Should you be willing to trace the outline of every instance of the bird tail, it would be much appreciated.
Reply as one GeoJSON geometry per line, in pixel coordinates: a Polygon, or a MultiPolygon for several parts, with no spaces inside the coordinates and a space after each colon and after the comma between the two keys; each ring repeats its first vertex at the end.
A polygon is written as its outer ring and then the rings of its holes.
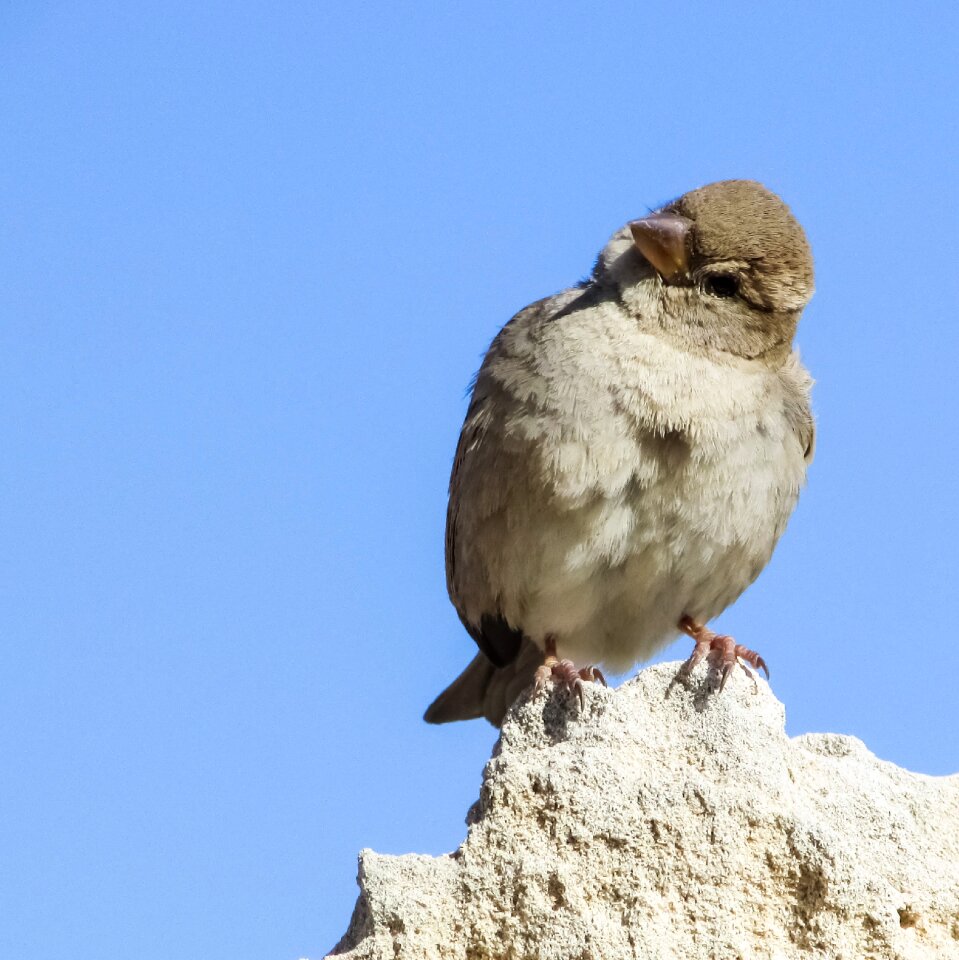
{"type": "Polygon", "coordinates": [[[508,709],[520,693],[533,681],[536,670],[542,660],[542,654],[534,644],[524,637],[517,658],[505,667],[498,668],[482,653],[478,653],[462,673],[433,701],[424,714],[425,722],[438,724],[484,717],[493,725],[499,727],[508,709]]]}

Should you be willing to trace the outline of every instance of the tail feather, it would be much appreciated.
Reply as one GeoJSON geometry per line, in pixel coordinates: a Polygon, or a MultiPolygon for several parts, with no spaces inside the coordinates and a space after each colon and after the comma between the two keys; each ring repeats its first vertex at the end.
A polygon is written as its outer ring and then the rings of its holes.
{"type": "Polygon", "coordinates": [[[434,701],[425,712],[424,718],[427,722],[436,724],[484,717],[495,726],[500,726],[507,711],[519,694],[533,681],[536,670],[542,659],[542,654],[532,642],[524,638],[516,660],[504,667],[498,668],[482,653],[478,653],[466,668],[434,701]]]}

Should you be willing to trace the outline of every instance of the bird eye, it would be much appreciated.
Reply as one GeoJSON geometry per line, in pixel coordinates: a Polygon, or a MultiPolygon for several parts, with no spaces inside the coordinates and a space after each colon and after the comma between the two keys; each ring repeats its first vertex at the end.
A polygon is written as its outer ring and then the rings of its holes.
{"type": "Polygon", "coordinates": [[[715,274],[707,277],[704,284],[705,290],[710,294],[722,298],[730,298],[737,295],[739,288],[739,280],[734,274],[715,274]]]}

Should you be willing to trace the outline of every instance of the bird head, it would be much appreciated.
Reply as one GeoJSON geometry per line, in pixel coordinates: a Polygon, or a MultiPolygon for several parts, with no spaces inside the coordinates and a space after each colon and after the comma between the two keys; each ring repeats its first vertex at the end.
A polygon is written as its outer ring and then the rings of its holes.
{"type": "Polygon", "coordinates": [[[612,238],[597,262],[596,280],[616,285],[623,306],[641,322],[651,322],[692,344],[750,358],[777,356],[789,350],[800,314],[814,291],[812,254],[803,230],[783,201],[756,181],[733,180],[714,183],[692,191],[643,218],[630,222],[612,238]]]}

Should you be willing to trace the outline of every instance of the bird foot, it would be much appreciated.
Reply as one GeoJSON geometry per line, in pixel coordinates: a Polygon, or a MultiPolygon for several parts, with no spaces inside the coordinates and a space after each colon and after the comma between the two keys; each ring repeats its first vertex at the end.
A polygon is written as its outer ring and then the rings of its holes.
{"type": "Polygon", "coordinates": [[[546,657],[544,662],[535,672],[535,691],[537,695],[544,689],[550,681],[554,681],[569,692],[575,692],[579,698],[581,709],[584,705],[584,682],[598,682],[607,687],[604,675],[597,667],[591,665],[578,669],[570,659],[559,659],[556,655],[556,647],[554,638],[546,638],[546,657]]]}
{"type": "Polygon", "coordinates": [[[721,673],[719,691],[723,690],[729,677],[737,664],[753,679],[755,674],[746,666],[747,662],[754,670],[763,670],[768,681],[769,671],[763,658],[757,653],[737,643],[731,636],[718,634],[687,616],[684,616],[678,626],[695,641],[693,652],[680,669],[678,676],[685,678],[689,676],[697,665],[706,657],[719,662],[721,673]]]}

